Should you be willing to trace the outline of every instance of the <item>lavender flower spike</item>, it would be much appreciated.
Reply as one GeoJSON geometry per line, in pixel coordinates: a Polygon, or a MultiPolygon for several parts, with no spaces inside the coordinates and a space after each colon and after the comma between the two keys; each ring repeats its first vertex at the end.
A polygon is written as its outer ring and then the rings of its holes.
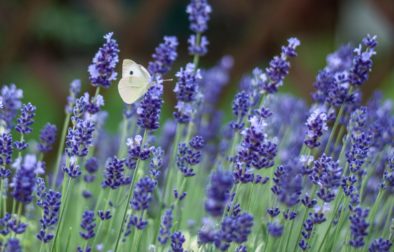
{"type": "Polygon", "coordinates": [[[16,84],[12,84],[8,86],[6,85],[1,88],[0,98],[1,96],[2,106],[0,116],[0,125],[1,127],[2,121],[5,123],[6,128],[12,128],[14,119],[22,105],[21,100],[23,97],[23,92],[21,89],[17,89],[15,85],[16,84]]]}
{"type": "Polygon", "coordinates": [[[30,203],[33,199],[33,193],[35,184],[36,176],[35,171],[37,167],[37,161],[35,155],[26,155],[23,161],[19,159],[15,164],[17,170],[15,175],[12,180],[11,187],[13,188],[12,195],[14,199],[25,204],[30,203]]]}
{"type": "Polygon", "coordinates": [[[171,230],[173,223],[173,210],[174,209],[170,208],[166,210],[162,217],[161,225],[159,233],[158,240],[161,244],[166,244],[171,235],[171,230]]]}
{"type": "Polygon", "coordinates": [[[49,190],[46,194],[45,192],[44,198],[42,202],[43,214],[42,218],[40,220],[41,228],[39,232],[36,237],[40,240],[45,243],[47,243],[53,239],[54,235],[48,231],[58,222],[59,213],[60,211],[61,197],[61,193],[51,190],[49,190]]]}
{"type": "Polygon", "coordinates": [[[205,202],[205,210],[213,216],[216,217],[222,216],[225,207],[229,196],[229,192],[233,185],[233,178],[231,172],[227,171],[218,170],[211,175],[211,182],[209,187],[207,191],[207,198],[205,202]]]}
{"type": "Polygon", "coordinates": [[[178,41],[176,37],[174,36],[165,36],[164,38],[164,42],[159,45],[155,50],[155,53],[151,56],[153,57],[153,61],[149,62],[148,69],[152,76],[153,75],[157,73],[163,75],[169,72],[173,63],[176,59],[177,58],[177,54],[176,50],[178,45],[178,41]]]}
{"type": "Polygon", "coordinates": [[[185,250],[183,248],[183,244],[186,240],[183,234],[182,233],[177,231],[178,232],[174,232],[171,237],[171,247],[173,252],[184,252],[185,250]]]}
{"type": "Polygon", "coordinates": [[[358,248],[362,247],[366,244],[365,243],[364,239],[368,234],[367,230],[369,226],[369,223],[366,222],[366,219],[369,213],[369,209],[364,209],[360,207],[356,207],[352,209],[351,210],[350,221],[351,239],[349,243],[351,247],[358,248]]]}
{"type": "Polygon", "coordinates": [[[368,35],[362,40],[362,44],[358,45],[360,46],[354,50],[355,56],[353,59],[353,66],[350,73],[350,81],[352,85],[357,86],[361,86],[368,78],[369,72],[371,71],[373,63],[371,57],[376,54],[375,48],[377,45],[377,36],[372,36],[368,35]],[[365,46],[365,50],[363,50],[365,46]]]}
{"type": "Polygon", "coordinates": [[[86,240],[93,238],[95,236],[95,232],[94,229],[96,226],[95,219],[95,215],[93,211],[84,211],[82,218],[81,225],[80,223],[81,228],[85,231],[81,231],[80,234],[81,237],[86,240]]]}
{"type": "Polygon", "coordinates": [[[209,15],[211,13],[212,9],[207,0],[191,0],[189,5],[187,7],[186,11],[189,15],[190,27],[190,29],[196,33],[202,33],[206,31],[207,29],[207,24],[210,18],[209,15]]]}
{"type": "Polygon", "coordinates": [[[307,128],[306,135],[304,141],[305,145],[312,149],[313,148],[318,147],[320,144],[319,140],[320,138],[323,134],[323,132],[328,130],[327,123],[327,114],[319,108],[315,108],[307,120],[306,124],[307,128]]]}
{"type": "Polygon", "coordinates": [[[173,113],[178,123],[187,123],[190,121],[195,109],[194,110],[193,102],[197,102],[199,93],[198,85],[198,81],[202,78],[199,69],[195,70],[195,65],[191,63],[188,63],[185,68],[181,68],[176,75],[178,79],[174,90],[176,97],[178,101],[176,107],[177,111],[173,113]]]}
{"type": "Polygon", "coordinates": [[[81,91],[81,81],[78,79],[74,79],[70,84],[69,92],[69,96],[67,98],[67,104],[65,107],[65,109],[66,113],[71,114],[73,111],[73,107],[76,101],[76,99],[81,91]]]}
{"type": "Polygon", "coordinates": [[[98,87],[109,88],[112,81],[116,80],[117,74],[114,69],[119,61],[118,55],[119,53],[118,45],[115,39],[112,38],[113,34],[112,32],[105,35],[104,38],[106,41],[96,54],[91,64],[88,69],[90,75],[89,79],[94,87],[98,87]]]}
{"type": "Polygon", "coordinates": [[[40,142],[38,146],[39,151],[43,153],[44,153],[48,152],[52,150],[52,147],[56,140],[56,137],[57,129],[55,125],[48,123],[47,123],[41,131],[40,134],[40,142]]]}
{"type": "Polygon", "coordinates": [[[103,185],[105,187],[109,187],[112,189],[116,189],[123,185],[125,180],[123,172],[124,172],[124,165],[125,161],[121,159],[118,159],[116,156],[107,162],[105,170],[103,185]]]}
{"type": "Polygon", "coordinates": [[[265,74],[258,68],[253,71],[254,79],[254,85],[261,89],[264,93],[277,93],[278,87],[282,86],[284,79],[288,74],[290,69],[290,63],[288,59],[297,56],[295,49],[300,45],[300,41],[296,38],[289,38],[287,46],[282,46],[281,52],[281,56],[276,56],[270,61],[269,66],[265,70],[265,74]]]}
{"type": "Polygon", "coordinates": [[[137,109],[137,123],[141,128],[149,130],[155,130],[159,128],[159,124],[161,109],[163,102],[162,96],[163,92],[163,84],[162,86],[163,81],[160,76],[156,76],[153,82],[153,86],[149,88],[149,90],[145,94],[137,109]]]}
{"type": "Polygon", "coordinates": [[[9,133],[4,133],[0,134],[0,166],[5,166],[6,164],[10,164],[12,160],[12,154],[13,150],[12,145],[12,135],[9,133]]]}
{"type": "Polygon", "coordinates": [[[21,114],[17,121],[16,130],[17,131],[22,134],[27,134],[31,133],[32,129],[31,126],[34,122],[36,107],[34,106],[30,103],[23,105],[21,110],[21,114]]]}

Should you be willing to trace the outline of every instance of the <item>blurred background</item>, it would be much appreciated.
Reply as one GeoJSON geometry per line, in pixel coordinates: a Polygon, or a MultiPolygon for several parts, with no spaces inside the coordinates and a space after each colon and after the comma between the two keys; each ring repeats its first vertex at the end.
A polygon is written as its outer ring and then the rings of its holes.
{"type": "MultiPolygon", "coordinates": [[[[35,135],[47,120],[60,126],[64,117],[64,109],[69,83],[76,78],[82,79],[84,90],[89,90],[87,68],[97,50],[101,46],[104,34],[113,30],[121,48],[121,58],[131,58],[146,66],[156,45],[160,43],[164,35],[176,35],[181,43],[178,50],[179,57],[169,77],[192,58],[187,54],[188,20],[185,11],[188,1],[184,0],[1,0],[0,4],[0,74],[2,84],[14,83],[20,88],[24,89],[25,101],[30,101],[38,107],[35,135]]],[[[230,114],[233,95],[243,74],[248,73],[256,66],[265,67],[269,59],[280,52],[280,46],[285,43],[288,37],[297,36],[302,42],[298,56],[292,63],[291,73],[281,90],[303,97],[309,101],[315,76],[320,68],[324,68],[326,55],[344,43],[350,42],[356,45],[366,33],[377,34],[379,38],[378,53],[369,81],[364,87],[364,99],[368,98],[376,88],[382,90],[387,98],[394,99],[394,13],[394,0],[351,0],[347,1],[333,0],[327,1],[303,0],[210,0],[213,10],[207,34],[210,42],[209,52],[201,61],[202,67],[208,68],[216,64],[223,55],[233,55],[235,64],[231,74],[231,82],[225,88],[219,99],[219,106],[230,114]]],[[[106,109],[110,112],[108,129],[115,131],[122,116],[122,103],[117,93],[116,82],[110,89],[103,92],[106,99],[106,109]]],[[[170,116],[175,101],[172,92],[175,82],[165,85],[165,104],[163,117],[170,116]]]]}

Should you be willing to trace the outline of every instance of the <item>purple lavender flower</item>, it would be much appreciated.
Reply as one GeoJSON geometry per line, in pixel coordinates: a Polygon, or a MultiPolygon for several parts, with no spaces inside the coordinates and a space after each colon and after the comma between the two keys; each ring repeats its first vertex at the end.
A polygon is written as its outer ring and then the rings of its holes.
{"type": "Polygon", "coordinates": [[[181,68],[179,72],[175,75],[178,79],[174,91],[176,95],[178,101],[176,107],[177,111],[174,112],[174,116],[178,123],[188,123],[191,119],[192,114],[194,113],[194,109],[192,103],[196,101],[198,97],[199,93],[198,87],[198,83],[201,78],[200,69],[195,70],[194,64],[188,63],[185,68],[181,68]]]}
{"type": "Polygon", "coordinates": [[[6,244],[5,245],[5,252],[22,252],[22,248],[20,242],[17,238],[9,238],[6,244]]]}
{"type": "Polygon", "coordinates": [[[350,176],[346,176],[342,178],[341,182],[341,186],[345,195],[347,196],[351,196],[352,194],[356,192],[356,184],[357,180],[356,176],[352,175],[350,176]]]}
{"type": "Polygon", "coordinates": [[[279,215],[280,213],[280,212],[279,208],[275,207],[276,208],[269,208],[267,209],[267,213],[273,218],[279,215]]]}
{"type": "Polygon", "coordinates": [[[117,74],[115,71],[115,68],[119,60],[118,55],[119,52],[118,45],[115,39],[112,38],[113,34],[112,32],[105,35],[104,38],[106,41],[96,54],[91,64],[88,69],[90,76],[89,78],[93,86],[98,87],[109,88],[111,84],[111,81],[116,80],[117,74]]]}
{"type": "Polygon", "coordinates": [[[368,124],[373,134],[373,139],[372,146],[378,149],[382,149],[386,144],[390,145],[394,136],[394,124],[393,109],[394,107],[392,101],[386,100],[388,101],[383,101],[383,94],[377,91],[370,100],[367,107],[368,111],[368,124]]]}
{"type": "Polygon", "coordinates": [[[368,230],[369,224],[366,220],[368,216],[369,212],[369,210],[368,209],[364,209],[360,207],[354,207],[356,208],[351,208],[351,213],[349,218],[350,222],[351,239],[349,242],[350,246],[357,248],[363,247],[365,244],[364,238],[368,235],[367,228],[368,230]]]}
{"type": "Polygon", "coordinates": [[[357,92],[349,93],[350,87],[348,71],[347,73],[346,71],[344,72],[337,73],[332,76],[332,82],[327,92],[325,101],[329,104],[335,107],[339,107],[343,105],[344,104],[354,104],[356,103],[358,98],[358,94],[357,92]]]}
{"type": "Polygon", "coordinates": [[[284,78],[288,75],[290,67],[290,63],[287,59],[297,56],[295,49],[300,45],[300,41],[296,38],[289,38],[287,46],[282,46],[281,54],[280,56],[276,56],[270,61],[269,66],[265,70],[265,74],[259,69],[255,69],[253,72],[253,85],[256,89],[262,89],[258,91],[261,92],[261,90],[266,93],[276,93],[279,87],[283,85],[284,78]]]}
{"type": "Polygon", "coordinates": [[[202,33],[207,30],[207,23],[209,20],[209,14],[210,14],[212,10],[210,5],[208,4],[207,0],[191,0],[189,5],[187,7],[186,11],[189,15],[190,27],[190,29],[196,33],[202,33]]]}
{"type": "Polygon", "coordinates": [[[150,175],[154,178],[158,178],[159,174],[160,176],[160,171],[163,167],[164,162],[163,157],[164,159],[164,152],[162,148],[160,147],[156,147],[152,152],[152,158],[149,164],[149,171],[150,175]]]}
{"type": "Polygon", "coordinates": [[[372,133],[366,125],[367,121],[367,111],[366,107],[362,107],[352,112],[350,120],[348,126],[348,132],[350,132],[350,149],[346,153],[347,162],[348,162],[351,173],[357,173],[361,172],[361,168],[365,161],[368,153],[369,148],[372,142],[372,133]]]}
{"type": "Polygon", "coordinates": [[[2,133],[0,136],[0,166],[4,166],[11,163],[12,161],[12,154],[13,150],[12,145],[12,135],[9,133],[2,133]]]}
{"type": "Polygon", "coordinates": [[[216,238],[217,238],[217,230],[215,230],[216,223],[210,218],[203,218],[202,222],[202,226],[198,233],[198,243],[201,244],[214,243],[216,238]]]}
{"type": "Polygon", "coordinates": [[[327,114],[319,108],[315,108],[312,112],[307,120],[306,125],[307,129],[304,141],[305,145],[312,149],[319,146],[320,144],[319,140],[320,138],[323,134],[323,132],[328,130],[327,123],[327,114]]]}
{"type": "Polygon", "coordinates": [[[371,252],[389,252],[392,245],[392,243],[390,240],[386,240],[382,238],[378,238],[373,241],[372,242],[369,247],[368,251],[371,252]]]}
{"type": "Polygon", "coordinates": [[[297,213],[296,211],[292,211],[288,209],[287,210],[283,212],[283,216],[285,220],[291,220],[295,219],[296,215],[297,217],[297,213]]]}
{"type": "Polygon", "coordinates": [[[194,55],[204,56],[208,51],[207,45],[208,47],[209,43],[209,42],[206,36],[200,36],[199,40],[198,40],[196,35],[191,35],[188,40],[188,48],[189,54],[194,55]]]}
{"type": "Polygon", "coordinates": [[[353,59],[353,65],[350,74],[350,81],[352,85],[357,86],[361,86],[368,78],[369,72],[371,71],[373,63],[371,57],[376,54],[375,49],[377,45],[377,36],[372,36],[368,35],[363,38],[362,42],[354,51],[355,55],[353,59]]]}
{"type": "Polygon", "coordinates": [[[127,140],[128,154],[126,160],[126,166],[130,169],[135,169],[136,163],[139,160],[147,160],[150,156],[151,152],[150,148],[146,146],[142,146],[142,136],[138,135],[133,138],[128,138],[127,140]]]}
{"type": "Polygon", "coordinates": [[[130,203],[133,209],[137,211],[145,210],[148,209],[150,202],[152,199],[152,193],[157,184],[157,182],[149,177],[145,176],[138,181],[135,187],[133,197],[130,203]]]}
{"type": "Polygon", "coordinates": [[[233,113],[237,120],[231,123],[231,127],[236,130],[238,130],[242,129],[244,125],[243,121],[244,117],[248,114],[250,106],[252,105],[248,93],[244,91],[241,91],[236,94],[233,101],[232,107],[233,113]]]}
{"type": "Polygon", "coordinates": [[[85,168],[87,172],[88,173],[84,175],[84,181],[88,183],[90,183],[94,181],[96,176],[94,175],[97,171],[99,169],[99,165],[98,161],[96,157],[90,157],[85,163],[85,168]]]}
{"type": "Polygon", "coordinates": [[[306,250],[311,247],[308,243],[308,241],[311,237],[313,233],[313,229],[315,225],[323,223],[326,219],[323,212],[320,211],[322,210],[316,209],[315,212],[310,212],[308,218],[304,221],[303,226],[302,232],[301,233],[303,238],[298,244],[301,249],[305,251],[306,250]]]}
{"type": "Polygon", "coordinates": [[[111,211],[109,210],[103,211],[105,210],[98,210],[98,215],[101,220],[108,220],[112,218],[111,211]]]}
{"type": "Polygon", "coordinates": [[[1,226],[5,227],[0,231],[1,234],[6,235],[10,233],[11,231],[15,233],[16,234],[21,234],[25,232],[27,227],[27,224],[21,222],[21,220],[16,218],[16,217],[11,215],[11,214],[6,213],[4,217],[0,219],[0,226],[1,226]]]}
{"type": "Polygon", "coordinates": [[[84,116],[87,110],[89,100],[87,96],[84,95],[76,99],[74,105],[73,104],[72,115],[71,120],[74,126],[76,124],[78,120],[80,120],[84,119],[84,116]]]}
{"type": "Polygon", "coordinates": [[[159,128],[160,114],[163,102],[162,96],[163,92],[162,77],[158,76],[153,80],[153,84],[145,94],[142,99],[137,110],[137,123],[141,128],[149,130],[155,130],[159,128]]]}
{"type": "Polygon", "coordinates": [[[247,247],[244,245],[240,245],[240,246],[236,248],[235,252],[247,252],[247,247]]]}
{"type": "Polygon", "coordinates": [[[331,72],[335,73],[340,72],[342,72],[349,69],[352,65],[353,57],[353,52],[354,48],[349,44],[345,44],[345,45],[340,46],[338,50],[333,53],[328,55],[326,59],[327,64],[326,69],[331,72]]]}
{"type": "Polygon", "coordinates": [[[133,225],[134,226],[138,229],[141,230],[145,229],[148,224],[148,221],[143,219],[141,215],[141,217],[139,217],[135,215],[131,215],[129,220],[125,234],[125,238],[126,237],[131,233],[131,229],[133,225]]]}
{"type": "Polygon", "coordinates": [[[184,242],[186,241],[184,236],[181,232],[177,231],[171,235],[171,248],[173,252],[184,252],[183,245],[184,242]]]}
{"type": "MultiPolygon", "coordinates": [[[[32,129],[31,126],[34,122],[34,118],[36,109],[37,108],[30,103],[26,104],[24,104],[21,109],[21,114],[19,118],[17,120],[16,131],[18,131],[22,135],[31,133],[32,129]]],[[[23,150],[27,148],[28,144],[23,140],[19,141],[14,141],[15,147],[19,150],[23,150]]]]}
{"type": "Polygon", "coordinates": [[[92,252],[92,248],[90,246],[86,246],[86,248],[83,248],[80,246],[77,247],[77,252],[92,252]]]}
{"type": "Polygon", "coordinates": [[[12,179],[11,187],[13,188],[12,193],[11,193],[15,200],[25,204],[30,203],[33,199],[33,193],[35,184],[36,176],[35,172],[37,165],[37,161],[35,155],[26,155],[23,161],[19,160],[16,165],[17,165],[15,176],[12,179]]]}
{"type": "Polygon", "coordinates": [[[42,198],[42,203],[40,207],[44,208],[43,209],[43,215],[40,221],[41,228],[38,234],[36,235],[37,239],[41,240],[42,242],[47,243],[53,239],[54,235],[48,231],[58,222],[59,213],[61,202],[61,193],[54,191],[50,189],[42,198]]]}
{"type": "Polygon", "coordinates": [[[37,197],[37,205],[40,207],[44,206],[43,205],[44,200],[45,200],[47,188],[46,189],[45,181],[43,178],[39,177],[37,177],[36,180],[35,188],[35,192],[37,197]]]}
{"type": "Polygon", "coordinates": [[[348,71],[351,69],[353,57],[353,48],[349,45],[345,45],[340,47],[337,51],[327,56],[327,64],[325,68],[318,73],[314,86],[316,90],[312,95],[313,99],[318,103],[322,104],[326,101],[330,104],[335,106],[339,106],[345,102],[351,101],[352,96],[348,92],[349,88],[349,84],[348,71]]]}
{"type": "Polygon", "coordinates": [[[301,166],[299,163],[294,161],[284,165],[279,166],[274,173],[273,182],[274,180],[274,185],[270,190],[278,197],[279,201],[285,204],[289,207],[292,207],[300,201],[299,197],[300,197],[302,189],[302,185],[301,166]]]}
{"type": "Polygon", "coordinates": [[[267,228],[269,234],[274,237],[278,237],[282,236],[284,227],[280,224],[276,222],[272,222],[274,223],[268,223],[267,228]]]}
{"type": "Polygon", "coordinates": [[[307,193],[301,200],[302,204],[307,208],[311,208],[315,207],[316,203],[317,205],[317,200],[313,198],[311,198],[307,193]]]}
{"type": "Polygon", "coordinates": [[[174,91],[178,100],[178,101],[189,102],[189,103],[195,100],[198,92],[198,82],[201,78],[200,70],[195,71],[195,67],[193,63],[188,63],[185,68],[181,68],[177,74],[175,75],[178,79],[174,91]]]}
{"type": "Polygon", "coordinates": [[[0,234],[4,236],[8,235],[10,232],[9,226],[8,224],[12,217],[11,214],[7,213],[6,212],[2,218],[0,218],[0,234]]]}
{"type": "Polygon", "coordinates": [[[202,149],[204,147],[205,143],[204,138],[202,136],[196,135],[198,136],[194,136],[190,141],[189,144],[193,149],[198,150],[202,149]]]}
{"type": "Polygon", "coordinates": [[[1,101],[2,106],[0,116],[0,125],[2,120],[3,121],[5,122],[5,126],[9,129],[11,129],[13,125],[13,121],[18,112],[22,105],[21,100],[23,97],[23,92],[21,89],[17,89],[14,83],[10,85],[4,85],[1,89],[1,101]]]}
{"type": "Polygon", "coordinates": [[[171,207],[165,211],[161,219],[161,224],[159,233],[158,240],[162,245],[166,244],[171,235],[171,230],[173,223],[173,208],[171,207]]]}
{"type": "Polygon", "coordinates": [[[104,175],[103,187],[109,187],[112,189],[116,189],[123,185],[125,180],[124,173],[124,165],[125,161],[114,156],[114,157],[107,162],[104,175]]]}
{"type": "Polygon", "coordinates": [[[47,123],[41,131],[40,134],[40,142],[38,146],[39,151],[43,153],[44,153],[48,152],[52,150],[52,147],[56,140],[57,129],[55,125],[48,123],[47,123]]]}
{"type": "Polygon", "coordinates": [[[69,92],[69,96],[67,98],[67,104],[65,107],[65,112],[69,114],[70,114],[73,112],[73,108],[76,101],[76,96],[77,98],[81,90],[81,81],[78,79],[74,79],[70,84],[69,92]]]}
{"type": "Polygon", "coordinates": [[[253,167],[257,169],[268,168],[274,165],[274,159],[277,153],[277,145],[274,140],[268,138],[267,134],[265,133],[266,125],[266,119],[271,113],[263,107],[260,111],[255,111],[254,115],[249,119],[250,127],[243,130],[242,134],[244,138],[242,141],[235,158],[236,162],[244,163],[247,167],[253,167]]]}
{"type": "Polygon", "coordinates": [[[85,165],[86,171],[91,174],[95,173],[99,168],[99,163],[96,157],[91,157],[86,161],[85,165]]]}
{"type": "Polygon", "coordinates": [[[334,160],[330,157],[323,154],[320,158],[314,161],[311,174],[310,173],[309,177],[312,182],[320,187],[319,191],[317,192],[317,196],[325,202],[331,202],[335,197],[334,191],[340,186],[341,182],[342,169],[339,165],[339,162],[334,160]]]}
{"type": "Polygon", "coordinates": [[[190,177],[195,175],[195,173],[192,167],[195,166],[200,163],[202,158],[202,154],[200,150],[201,149],[204,142],[201,136],[196,136],[189,142],[189,146],[188,146],[184,143],[180,143],[178,146],[178,152],[176,158],[176,163],[178,168],[182,173],[185,177],[190,177]]]}
{"type": "Polygon", "coordinates": [[[394,156],[388,158],[387,163],[387,167],[384,172],[383,175],[384,182],[383,183],[383,188],[393,188],[394,186],[394,156]]]}
{"type": "Polygon", "coordinates": [[[63,166],[63,171],[69,175],[69,177],[74,178],[76,178],[80,176],[82,172],[81,171],[80,167],[78,163],[78,158],[75,156],[71,156],[68,164],[64,163],[63,166]]]}
{"type": "Polygon", "coordinates": [[[215,242],[216,247],[221,249],[223,245],[225,249],[227,246],[224,244],[234,242],[240,244],[246,242],[251,231],[253,226],[253,216],[247,213],[241,213],[235,216],[229,216],[225,218],[221,224],[221,229],[217,238],[215,242]]]}
{"type": "Polygon", "coordinates": [[[69,156],[74,156],[83,157],[88,154],[88,147],[92,144],[93,140],[93,134],[95,129],[95,125],[91,120],[86,120],[78,119],[74,128],[69,128],[68,133],[66,137],[66,151],[69,156]]]}
{"type": "Polygon", "coordinates": [[[229,193],[233,185],[233,179],[232,172],[219,170],[212,173],[210,180],[210,184],[207,190],[207,198],[205,202],[205,210],[211,215],[215,217],[223,216],[222,215],[226,205],[229,198],[229,193]]]}
{"type": "Polygon", "coordinates": [[[3,218],[0,218],[0,228],[1,226],[0,233],[1,235],[6,236],[12,231],[13,232],[16,234],[20,234],[24,233],[27,227],[27,224],[23,223],[10,214],[6,212],[3,218]]]}
{"type": "Polygon", "coordinates": [[[80,232],[80,236],[84,239],[87,240],[92,238],[95,236],[95,232],[94,230],[96,226],[95,219],[95,215],[93,211],[91,211],[87,210],[83,212],[82,219],[80,226],[80,227],[84,230],[80,232]]]}
{"type": "MultiPolygon", "coordinates": [[[[138,181],[135,187],[132,200],[131,200],[130,204],[133,210],[138,211],[142,213],[149,208],[149,205],[152,199],[152,194],[154,190],[157,185],[157,181],[153,179],[148,176],[145,176],[138,181]]],[[[127,233],[131,232],[131,226],[135,226],[139,230],[145,229],[149,221],[143,219],[143,213],[138,217],[131,214],[127,229],[129,230],[127,233]]]]}
{"type": "Polygon", "coordinates": [[[152,75],[159,74],[164,75],[169,72],[173,63],[176,59],[177,58],[177,54],[176,50],[178,45],[178,41],[176,37],[174,36],[164,36],[164,42],[160,44],[159,45],[155,50],[155,53],[152,55],[153,61],[149,62],[148,69],[151,74],[152,75]]]}

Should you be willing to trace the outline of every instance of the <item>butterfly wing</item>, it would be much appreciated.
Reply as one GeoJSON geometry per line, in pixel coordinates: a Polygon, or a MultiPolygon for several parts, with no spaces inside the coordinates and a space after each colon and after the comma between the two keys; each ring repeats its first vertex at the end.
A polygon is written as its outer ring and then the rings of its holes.
{"type": "Polygon", "coordinates": [[[145,94],[149,88],[150,84],[149,83],[151,77],[148,71],[144,67],[129,59],[124,59],[122,67],[122,78],[119,83],[118,88],[119,93],[123,101],[128,104],[132,104],[145,94]]]}
{"type": "Polygon", "coordinates": [[[143,68],[141,68],[141,66],[135,62],[129,59],[125,59],[124,61],[123,59],[122,72],[122,78],[133,76],[137,77],[141,77],[146,78],[146,73],[145,73],[143,68]]]}
{"type": "Polygon", "coordinates": [[[145,77],[149,80],[151,79],[151,76],[145,67],[141,65],[139,65],[140,70],[141,70],[145,77]]]}
{"type": "Polygon", "coordinates": [[[124,102],[128,104],[132,104],[145,94],[147,90],[147,88],[149,84],[145,78],[138,77],[134,76],[128,76],[130,77],[122,78],[120,81],[118,86],[118,90],[121,97],[124,102]]]}

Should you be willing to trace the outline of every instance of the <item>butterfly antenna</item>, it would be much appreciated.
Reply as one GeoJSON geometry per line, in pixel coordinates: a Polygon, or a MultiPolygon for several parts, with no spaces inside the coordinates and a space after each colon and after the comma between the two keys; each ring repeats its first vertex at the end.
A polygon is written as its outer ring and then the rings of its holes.
{"type": "Polygon", "coordinates": [[[163,79],[163,82],[172,82],[174,80],[172,79],[163,79]]]}

